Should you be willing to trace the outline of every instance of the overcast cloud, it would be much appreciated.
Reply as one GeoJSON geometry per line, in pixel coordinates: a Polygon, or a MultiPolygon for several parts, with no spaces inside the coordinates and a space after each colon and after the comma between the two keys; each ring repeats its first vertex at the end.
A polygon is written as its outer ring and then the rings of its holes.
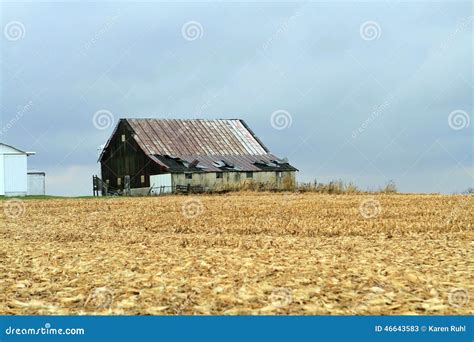
{"type": "Polygon", "coordinates": [[[472,113],[473,77],[472,71],[473,19],[471,2],[424,3],[416,2],[357,3],[353,2],[321,3],[146,3],[117,2],[97,3],[60,2],[56,3],[1,3],[1,104],[0,141],[38,154],[29,158],[29,168],[46,171],[48,194],[73,195],[91,194],[91,176],[98,172],[96,148],[108,139],[114,126],[95,127],[105,122],[93,122],[94,113],[100,110],[111,111],[115,123],[122,117],[189,118],[243,118],[275,155],[288,158],[300,171],[296,177],[301,181],[340,179],[353,182],[365,189],[376,189],[392,179],[402,192],[457,192],[473,186],[473,120],[472,113]]]}

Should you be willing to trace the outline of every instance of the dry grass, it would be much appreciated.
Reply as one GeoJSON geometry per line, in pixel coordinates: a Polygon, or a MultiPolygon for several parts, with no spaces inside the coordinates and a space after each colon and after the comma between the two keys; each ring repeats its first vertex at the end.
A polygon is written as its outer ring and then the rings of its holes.
{"type": "Polygon", "coordinates": [[[26,212],[13,208],[9,201],[0,201],[5,210],[0,210],[0,314],[349,314],[472,314],[474,289],[473,248],[474,205],[472,196],[374,194],[332,195],[309,193],[301,194],[233,193],[220,196],[169,196],[158,198],[71,199],[27,200],[20,202],[26,212]]]}

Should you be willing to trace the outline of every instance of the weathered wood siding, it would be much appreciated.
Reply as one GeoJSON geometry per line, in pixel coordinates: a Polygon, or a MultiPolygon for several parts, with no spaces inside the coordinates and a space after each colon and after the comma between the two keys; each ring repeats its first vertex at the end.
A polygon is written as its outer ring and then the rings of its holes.
{"type": "Polygon", "coordinates": [[[102,178],[104,182],[109,182],[109,186],[119,189],[124,189],[124,184],[125,176],[130,176],[131,188],[150,187],[149,176],[155,174],[159,174],[161,171],[158,165],[148,158],[138,145],[132,135],[133,133],[131,129],[126,122],[122,122],[113,136],[107,149],[104,153],[103,161],[101,167],[102,178]],[[141,183],[141,176],[144,176],[145,183],[141,183]],[[125,142],[122,141],[122,135],[125,135],[125,142]],[[118,178],[121,178],[121,185],[118,184],[118,178]]]}

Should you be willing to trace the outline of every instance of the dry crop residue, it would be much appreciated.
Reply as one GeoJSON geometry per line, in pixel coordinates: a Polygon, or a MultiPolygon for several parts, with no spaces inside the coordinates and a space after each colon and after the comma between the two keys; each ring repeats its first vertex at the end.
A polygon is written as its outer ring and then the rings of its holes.
{"type": "Polygon", "coordinates": [[[0,314],[350,314],[473,314],[474,300],[473,240],[474,200],[472,196],[376,194],[337,195],[307,194],[236,193],[227,195],[173,196],[146,198],[124,198],[21,200],[13,206],[11,200],[1,200],[0,223],[0,314]]]}

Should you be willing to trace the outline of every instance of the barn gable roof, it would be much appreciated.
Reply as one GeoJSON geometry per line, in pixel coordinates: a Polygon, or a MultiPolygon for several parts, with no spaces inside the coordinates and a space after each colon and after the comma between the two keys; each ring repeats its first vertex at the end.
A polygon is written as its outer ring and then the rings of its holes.
{"type": "MultiPolygon", "coordinates": [[[[120,123],[126,123],[134,133],[133,138],[148,157],[171,172],[198,171],[259,171],[266,170],[297,171],[294,167],[274,156],[242,119],[218,119],[214,120],[194,119],[121,119],[114,131],[113,137],[120,123]]],[[[104,148],[104,152],[109,145],[110,139],[104,148]]]]}
{"type": "Polygon", "coordinates": [[[138,144],[149,154],[154,155],[258,155],[270,152],[248,127],[243,120],[236,119],[224,120],[203,120],[197,119],[189,120],[167,119],[125,119],[134,131],[136,135],[138,144]]]}

